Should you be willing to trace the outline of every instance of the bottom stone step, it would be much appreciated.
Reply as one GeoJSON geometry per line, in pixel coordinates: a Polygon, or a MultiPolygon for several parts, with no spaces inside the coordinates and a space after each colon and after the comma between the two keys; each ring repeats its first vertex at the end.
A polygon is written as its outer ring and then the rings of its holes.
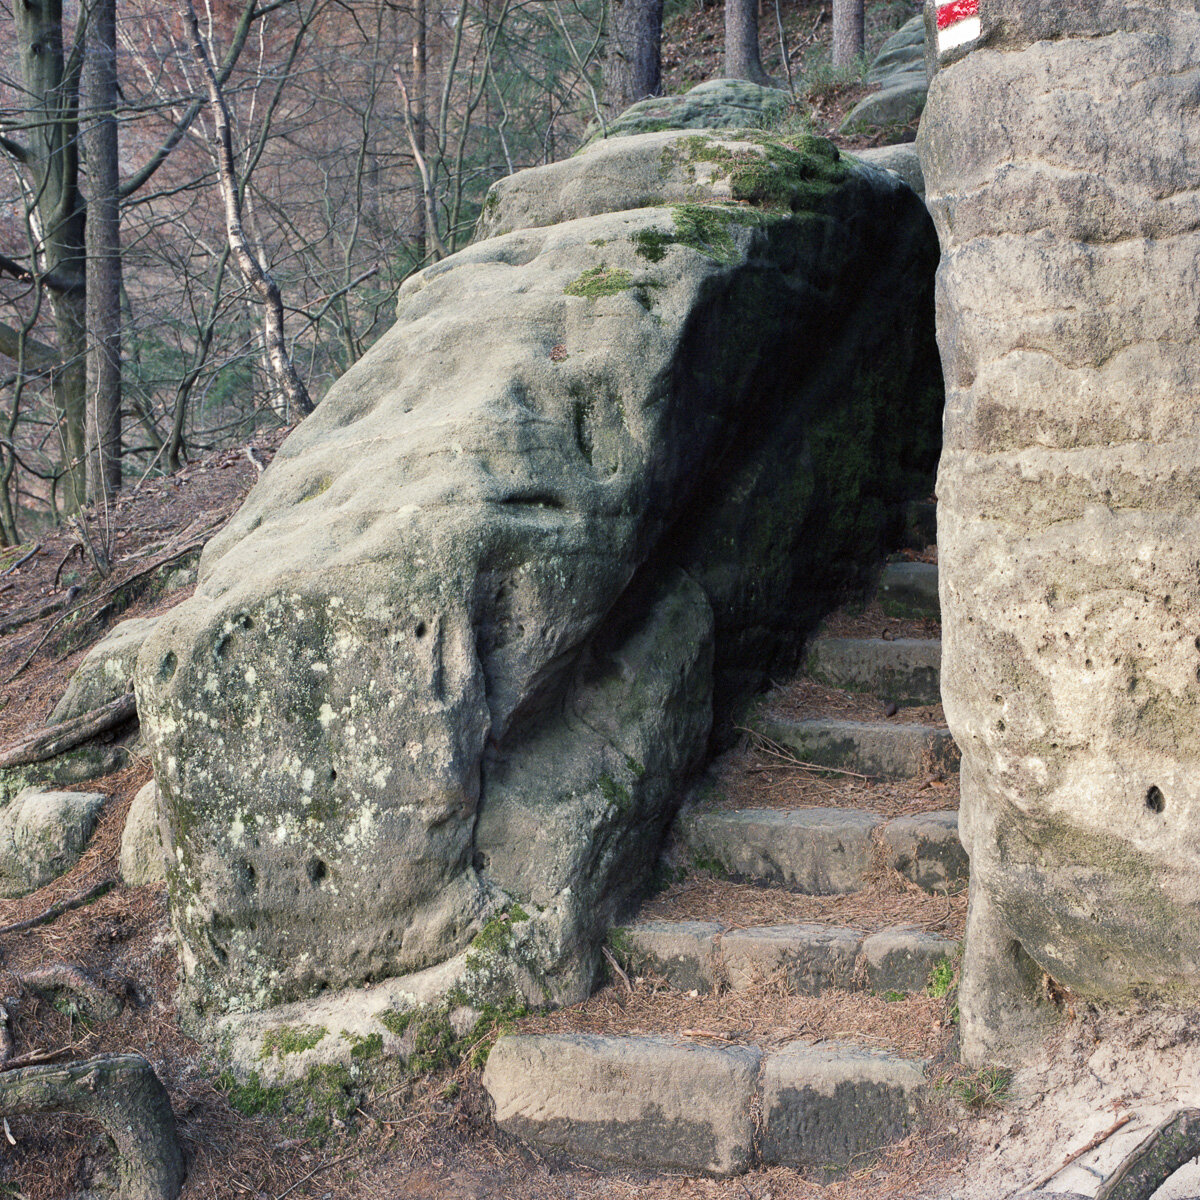
{"type": "Polygon", "coordinates": [[[664,1037],[612,1037],[579,1034],[517,1035],[502,1037],[492,1050],[482,1078],[500,1130],[590,1164],[698,1171],[720,1176],[739,1174],[758,1162],[838,1170],[906,1135],[919,1121],[925,1088],[922,1064],[850,1043],[792,1043],[772,1052],[753,1046],[707,1046],[664,1037]]]}
{"type": "Polygon", "coordinates": [[[765,979],[783,975],[794,994],[814,996],[830,989],[912,993],[924,990],[936,965],[957,953],[957,942],[917,928],[901,926],[866,935],[857,930],[814,923],[751,927],[733,930],[718,922],[684,922],[646,921],[622,928],[613,939],[625,967],[640,974],[651,970],[679,990],[709,993],[726,987],[735,992],[746,990],[765,979]]]}

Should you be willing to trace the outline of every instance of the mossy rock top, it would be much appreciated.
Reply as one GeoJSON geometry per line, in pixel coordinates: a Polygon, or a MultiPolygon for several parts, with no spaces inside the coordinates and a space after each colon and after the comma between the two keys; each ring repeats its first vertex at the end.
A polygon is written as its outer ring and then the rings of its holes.
{"type": "Polygon", "coordinates": [[[820,208],[831,191],[848,181],[858,168],[827,141],[810,134],[786,136],[751,130],[728,134],[674,130],[600,142],[572,159],[514,174],[497,182],[491,189],[476,233],[476,242],[524,229],[541,228],[584,217],[669,205],[738,204],[764,210],[798,212],[820,208]]]}
{"type": "Polygon", "coordinates": [[[774,128],[795,108],[791,95],[782,90],[735,79],[716,79],[700,84],[681,95],[652,97],[634,104],[602,129],[595,122],[589,129],[588,144],[605,139],[658,131],[688,129],[715,129],[724,130],[774,128]]]}

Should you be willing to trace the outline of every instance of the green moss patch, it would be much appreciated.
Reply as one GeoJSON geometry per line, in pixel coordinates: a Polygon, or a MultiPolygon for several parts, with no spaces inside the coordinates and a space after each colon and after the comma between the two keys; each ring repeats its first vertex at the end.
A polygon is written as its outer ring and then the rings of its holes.
{"type": "Polygon", "coordinates": [[[324,1027],[309,1025],[285,1026],[267,1031],[263,1038],[259,1058],[264,1059],[274,1056],[282,1058],[294,1053],[301,1053],[314,1048],[325,1036],[327,1031],[324,1027]]]}
{"type": "Polygon", "coordinates": [[[593,299],[616,294],[631,287],[633,282],[631,272],[617,268],[609,268],[602,263],[586,271],[564,288],[564,294],[584,298],[593,299]]]}

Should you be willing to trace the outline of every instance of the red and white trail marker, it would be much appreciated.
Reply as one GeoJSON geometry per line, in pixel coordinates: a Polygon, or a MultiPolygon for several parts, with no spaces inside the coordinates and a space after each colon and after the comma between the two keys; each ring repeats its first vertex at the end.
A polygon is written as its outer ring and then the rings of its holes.
{"type": "Polygon", "coordinates": [[[937,31],[937,50],[940,55],[969,43],[980,36],[979,0],[938,0],[936,13],[937,31]]]}

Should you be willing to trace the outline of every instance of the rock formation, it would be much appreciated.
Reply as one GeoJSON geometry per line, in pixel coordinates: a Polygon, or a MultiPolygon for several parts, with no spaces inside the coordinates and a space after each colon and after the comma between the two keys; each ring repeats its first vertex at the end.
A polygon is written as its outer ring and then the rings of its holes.
{"type": "Polygon", "coordinates": [[[960,1005],[966,1058],[1018,1057],[1043,1028],[1064,988],[1086,1000],[1191,999],[1200,981],[1200,573],[1195,546],[1200,535],[1200,457],[1195,434],[1200,377],[1196,334],[1200,143],[1200,18],[1193,3],[1014,1],[980,8],[979,25],[945,38],[920,137],[927,189],[944,251],[938,278],[938,330],[948,391],[938,519],[944,625],[942,684],[947,717],[963,755],[961,828],[971,859],[971,903],[960,1005]]]}
{"type": "Polygon", "coordinates": [[[713,724],[798,650],[804,628],[875,558],[899,500],[925,486],[936,452],[941,393],[932,336],[933,229],[917,197],[887,173],[843,160],[827,142],[659,133],[602,144],[570,161],[502,180],[485,207],[485,239],[412,277],[400,291],[397,323],[287,440],[238,515],[205,549],[196,596],[160,618],[137,663],[138,704],[171,834],[170,908],[183,948],[186,1001],[209,1015],[248,1010],[438,965],[462,951],[467,993],[518,991],[536,1002],[577,1000],[593,985],[599,937],[646,879],[687,777],[702,760],[713,724]],[[626,186],[631,172],[653,169],[671,206],[641,208],[654,193],[626,186]]]}

